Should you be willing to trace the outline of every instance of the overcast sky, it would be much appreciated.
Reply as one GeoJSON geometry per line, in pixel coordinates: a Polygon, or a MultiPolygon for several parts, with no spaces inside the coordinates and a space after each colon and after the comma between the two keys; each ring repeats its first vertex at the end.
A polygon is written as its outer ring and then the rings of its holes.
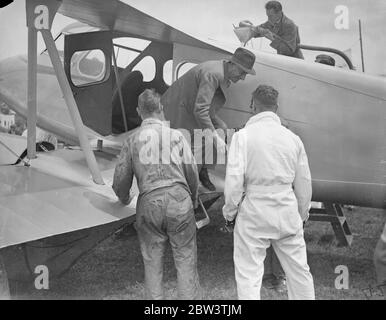
{"type": "MultiPolygon", "coordinates": [[[[351,48],[353,62],[360,70],[360,54],[358,24],[358,19],[362,20],[364,48],[364,55],[366,72],[373,74],[386,74],[386,63],[384,58],[386,46],[386,0],[281,0],[284,13],[298,25],[302,44],[333,47],[344,51],[351,48]],[[349,30],[337,30],[334,23],[337,16],[334,11],[338,5],[346,5],[349,10],[349,30]]],[[[232,30],[232,23],[237,24],[240,20],[249,19],[255,24],[264,22],[266,18],[264,7],[266,0],[133,0],[125,0],[125,2],[161,20],[190,34],[212,38],[223,42],[234,43],[238,42],[232,30]]],[[[27,32],[25,20],[25,0],[14,0],[14,3],[5,8],[0,9],[0,59],[21,53],[25,53],[27,48],[27,32]]],[[[56,32],[68,23],[69,19],[58,15],[54,24],[56,32]]],[[[270,50],[267,39],[261,44],[256,39],[253,44],[255,49],[270,50]]],[[[312,58],[313,52],[306,58],[312,58]]]]}

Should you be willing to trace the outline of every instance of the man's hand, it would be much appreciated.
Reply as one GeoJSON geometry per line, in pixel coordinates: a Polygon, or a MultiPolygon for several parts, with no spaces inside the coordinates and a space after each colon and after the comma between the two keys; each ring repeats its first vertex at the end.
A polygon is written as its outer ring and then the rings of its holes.
{"type": "Polygon", "coordinates": [[[192,199],[192,201],[194,209],[197,209],[199,205],[198,198],[196,199],[192,199]]]}
{"type": "Polygon", "coordinates": [[[269,30],[258,26],[255,28],[256,32],[257,32],[268,39],[272,41],[275,39],[275,35],[269,30]]]}
{"type": "Polygon", "coordinates": [[[226,135],[228,127],[224,121],[217,120],[217,121],[216,125],[217,123],[216,129],[222,129],[224,132],[224,136],[226,135]]]}
{"type": "Polygon", "coordinates": [[[131,190],[130,188],[130,191],[128,195],[127,196],[127,197],[120,199],[121,203],[126,206],[127,205],[129,205],[132,201],[135,195],[134,194],[131,190]]]}
{"type": "Polygon", "coordinates": [[[226,219],[224,227],[223,227],[219,230],[225,233],[232,233],[234,231],[235,221],[236,220],[231,221],[227,220],[226,219]]]}

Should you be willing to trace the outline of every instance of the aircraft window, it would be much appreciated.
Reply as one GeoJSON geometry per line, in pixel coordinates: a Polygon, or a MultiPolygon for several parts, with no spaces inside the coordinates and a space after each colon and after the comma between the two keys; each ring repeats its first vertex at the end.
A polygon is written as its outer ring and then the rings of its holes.
{"type": "Polygon", "coordinates": [[[163,78],[166,84],[170,86],[172,84],[172,80],[173,64],[173,60],[169,60],[164,64],[163,69],[163,78]]]}
{"type": "Polygon", "coordinates": [[[127,37],[113,38],[114,50],[117,62],[117,66],[120,68],[126,68],[150,43],[150,41],[136,38],[127,37]]]}
{"type": "Polygon", "coordinates": [[[182,62],[177,68],[176,75],[177,73],[177,79],[179,78],[188,71],[192,68],[197,65],[197,64],[189,62],[182,62]]]}
{"type": "Polygon", "coordinates": [[[118,47],[114,46],[114,51],[116,59],[117,65],[120,68],[125,68],[141,53],[134,51],[121,47],[118,47]]]}
{"type": "Polygon", "coordinates": [[[126,37],[119,37],[121,38],[117,38],[113,39],[113,44],[116,45],[125,47],[128,49],[132,49],[137,50],[142,52],[150,43],[150,41],[136,38],[126,37]]]}
{"type": "Polygon", "coordinates": [[[138,64],[137,63],[133,69],[133,71],[137,70],[141,72],[143,75],[143,81],[148,82],[152,81],[155,77],[156,71],[156,66],[154,58],[150,56],[145,56],[138,64]]]}
{"type": "Polygon", "coordinates": [[[78,51],[73,54],[71,58],[71,79],[75,86],[79,86],[101,81],[105,78],[106,74],[106,61],[104,53],[99,49],[93,49],[95,50],[78,51]]]}

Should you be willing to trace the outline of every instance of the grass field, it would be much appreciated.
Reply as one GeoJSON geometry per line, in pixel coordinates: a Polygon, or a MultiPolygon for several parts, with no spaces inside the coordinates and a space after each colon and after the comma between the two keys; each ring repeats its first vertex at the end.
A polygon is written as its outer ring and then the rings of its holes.
{"type": "MultiPolygon", "coordinates": [[[[313,222],[308,222],[306,226],[305,237],[307,243],[309,264],[314,278],[317,299],[369,299],[367,287],[376,285],[374,268],[372,258],[374,249],[386,219],[386,210],[354,207],[352,211],[344,210],[355,239],[351,247],[337,247],[333,231],[329,223],[313,222]],[[334,272],[337,265],[344,265],[348,267],[349,273],[349,290],[336,290],[334,284],[337,276],[334,272]]],[[[144,279],[143,265],[135,231],[133,229],[121,237],[112,236],[106,240],[86,255],[67,273],[59,279],[50,281],[50,290],[21,289],[17,285],[14,298],[21,299],[144,299],[143,277],[144,279]]],[[[234,276],[232,234],[224,234],[219,230],[223,222],[221,211],[221,201],[210,211],[211,224],[198,232],[198,268],[205,299],[237,299],[234,276]]],[[[166,250],[164,279],[165,283],[165,298],[170,299],[176,299],[176,273],[173,263],[171,251],[166,250]]],[[[262,299],[287,299],[286,294],[279,294],[270,290],[262,289],[262,299]]],[[[370,299],[381,299],[375,291],[370,299]]]]}

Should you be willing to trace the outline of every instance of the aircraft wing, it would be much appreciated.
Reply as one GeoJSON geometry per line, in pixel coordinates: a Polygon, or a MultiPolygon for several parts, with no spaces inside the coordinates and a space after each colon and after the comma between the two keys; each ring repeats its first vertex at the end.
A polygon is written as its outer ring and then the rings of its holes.
{"type": "MultiPolygon", "coordinates": [[[[141,37],[157,41],[190,45],[201,48],[222,51],[218,48],[207,43],[178,30],[157,19],[138,10],[131,6],[116,0],[107,1],[101,0],[84,0],[80,1],[74,0],[63,0],[58,12],[66,16],[87,24],[101,28],[107,28],[114,31],[141,37]]],[[[223,50],[224,54],[229,52],[223,50]]]]}
{"type": "Polygon", "coordinates": [[[15,163],[18,158],[27,147],[27,141],[26,137],[19,136],[14,134],[2,133],[0,131],[0,165],[7,165],[15,163]]]}
{"type": "Polygon", "coordinates": [[[6,247],[39,239],[105,224],[129,217],[135,214],[136,199],[128,206],[123,206],[117,199],[111,187],[115,163],[113,156],[103,153],[96,152],[96,157],[106,184],[102,186],[93,183],[81,150],[62,149],[54,152],[44,153],[39,153],[33,167],[19,166],[0,166],[0,248],[6,247]]]}

